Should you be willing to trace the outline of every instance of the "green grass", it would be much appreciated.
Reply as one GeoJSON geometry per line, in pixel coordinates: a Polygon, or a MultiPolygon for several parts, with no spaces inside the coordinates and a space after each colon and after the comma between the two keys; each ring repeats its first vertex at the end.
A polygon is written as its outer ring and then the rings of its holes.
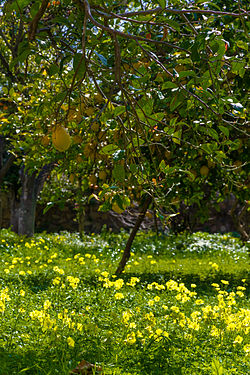
{"type": "Polygon", "coordinates": [[[203,233],[157,236],[153,233],[139,233],[133,245],[133,252],[124,273],[118,278],[113,276],[128,236],[126,233],[85,236],[82,241],[77,234],[63,233],[59,235],[38,234],[32,239],[19,238],[11,232],[2,229],[0,233],[0,250],[2,255],[0,265],[0,375],[19,374],[68,374],[82,360],[101,366],[104,374],[183,374],[187,375],[212,374],[247,374],[249,370],[249,354],[250,348],[248,339],[250,314],[248,309],[247,288],[249,263],[248,250],[238,239],[230,235],[211,235],[203,233]]]}

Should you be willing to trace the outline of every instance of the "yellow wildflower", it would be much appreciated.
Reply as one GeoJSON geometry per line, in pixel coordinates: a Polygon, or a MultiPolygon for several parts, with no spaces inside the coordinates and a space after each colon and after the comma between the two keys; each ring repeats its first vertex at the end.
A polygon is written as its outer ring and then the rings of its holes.
{"type": "Polygon", "coordinates": [[[68,337],[67,340],[67,342],[70,347],[74,347],[75,345],[75,341],[70,337],[68,337]]]}
{"type": "Polygon", "coordinates": [[[233,343],[234,344],[241,344],[243,340],[243,339],[239,334],[235,339],[233,343]]]}
{"type": "Polygon", "coordinates": [[[123,293],[118,292],[114,295],[115,299],[119,300],[124,298],[124,297],[123,293]]]}

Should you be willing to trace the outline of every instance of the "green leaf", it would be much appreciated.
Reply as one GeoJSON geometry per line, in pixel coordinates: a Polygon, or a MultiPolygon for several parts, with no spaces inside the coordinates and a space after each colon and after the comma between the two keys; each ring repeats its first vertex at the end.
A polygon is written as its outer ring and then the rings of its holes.
{"type": "Polygon", "coordinates": [[[219,128],[222,132],[222,133],[226,135],[226,137],[229,137],[229,129],[227,127],[223,126],[219,126],[219,128]]]}
{"type": "Polygon", "coordinates": [[[244,49],[248,51],[248,44],[247,43],[240,40],[236,42],[237,46],[240,48],[244,49]]]}
{"type": "Polygon", "coordinates": [[[198,46],[196,42],[191,49],[191,57],[193,61],[199,61],[200,59],[200,55],[198,50],[198,46]]]}
{"type": "Polygon", "coordinates": [[[55,64],[51,64],[49,68],[49,75],[52,76],[58,73],[59,71],[59,67],[55,64]]]}
{"type": "Polygon", "coordinates": [[[159,167],[162,172],[164,172],[165,168],[166,168],[166,164],[164,160],[163,159],[160,163],[159,167]]]}
{"type": "Polygon", "coordinates": [[[171,19],[168,19],[163,22],[166,22],[166,24],[172,27],[177,31],[180,31],[180,27],[179,23],[171,19]]]}
{"type": "Polygon", "coordinates": [[[132,141],[133,141],[134,148],[135,147],[139,147],[144,144],[144,140],[138,137],[134,137],[132,141]]]}
{"type": "Polygon", "coordinates": [[[48,202],[46,206],[43,211],[43,215],[44,214],[52,207],[54,207],[52,206],[56,203],[54,202],[48,202]]]}
{"type": "Polygon", "coordinates": [[[218,141],[219,139],[218,133],[216,132],[217,131],[211,128],[206,128],[207,134],[210,135],[210,136],[218,141]]]}
{"type": "Polygon", "coordinates": [[[102,64],[107,67],[108,65],[107,60],[104,56],[100,54],[95,51],[94,52],[99,58],[102,64]]]}
{"type": "Polygon", "coordinates": [[[182,78],[186,77],[191,76],[195,77],[196,75],[194,71],[189,70],[187,71],[183,71],[179,72],[179,78],[182,78]]]}
{"type": "Polygon", "coordinates": [[[172,138],[173,142],[180,145],[181,143],[182,129],[177,130],[179,131],[174,132],[172,138]]]}
{"type": "Polygon", "coordinates": [[[121,164],[116,164],[113,169],[112,174],[114,179],[120,182],[123,182],[125,178],[125,173],[124,166],[121,164]]]}
{"type": "Polygon", "coordinates": [[[166,0],[158,0],[158,2],[162,9],[163,7],[163,10],[166,6],[166,0]]]}
{"type": "Polygon", "coordinates": [[[125,112],[126,111],[126,107],[124,106],[119,106],[117,107],[116,107],[113,113],[114,117],[118,116],[125,112]]]}
{"type": "Polygon", "coordinates": [[[172,112],[183,103],[183,95],[180,93],[177,94],[177,95],[172,98],[170,105],[170,111],[172,112]]]}
{"type": "Polygon", "coordinates": [[[162,90],[171,88],[175,88],[178,87],[176,84],[170,81],[166,81],[168,82],[164,82],[164,84],[162,86],[162,90]]]}
{"type": "Polygon", "coordinates": [[[77,77],[80,78],[82,78],[84,75],[86,70],[85,61],[84,63],[84,58],[83,54],[79,53],[77,53],[74,55],[73,62],[73,67],[77,77]]]}
{"type": "Polygon", "coordinates": [[[245,62],[236,61],[232,63],[232,73],[236,74],[240,73],[238,72],[241,71],[241,69],[245,69],[245,62]]]}
{"type": "Polygon", "coordinates": [[[101,149],[100,153],[103,154],[111,155],[112,154],[116,151],[118,150],[118,146],[113,144],[110,144],[105,146],[101,149]]]}

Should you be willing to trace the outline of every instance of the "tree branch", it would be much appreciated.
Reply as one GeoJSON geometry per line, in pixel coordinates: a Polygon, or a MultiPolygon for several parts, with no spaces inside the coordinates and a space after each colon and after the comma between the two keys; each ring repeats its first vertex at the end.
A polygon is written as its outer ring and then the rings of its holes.
{"type": "Polygon", "coordinates": [[[41,19],[46,10],[47,6],[49,2],[49,0],[43,0],[40,8],[32,20],[29,25],[28,37],[30,41],[34,40],[36,33],[38,25],[39,20],[41,19]]]}
{"type": "Polygon", "coordinates": [[[87,0],[83,0],[86,13],[87,13],[88,17],[94,25],[101,29],[106,31],[111,34],[115,35],[115,34],[127,39],[131,39],[136,41],[140,40],[145,42],[150,43],[165,45],[171,48],[177,49],[185,52],[189,54],[189,51],[176,45],[160,40],[158,40],[148,39],[140,36],[136,36],[129,34],[124,33],[118,30],[113,29],[107,26],[105,26],[94,19],[93,15],[92,17],[90,6],[87,0]]]}
{"type": "Polygon", "coordinates": [[[15,80],[15,78],[11,71],[7,62],[5,58],[1,53],[0,51],[0,59],[5,70],[6,71],[4,71],[6,75],[10,77],[11,81],[14,82],[15,80]]]}
{"type": "Polygon", "coordinates": [[[11,51],[12,51],[12,47],[13,48],[11,44],[9,43],[2,30],[0,28],[0,34],[6,45],[10,50],[11,51]]]}
{"type": "Polygon", "coordinates": [[[209,14],[221,16],[231,16],[233,17],[248,16],[250,12],[246,11],[242,13],[238,13],[219,11],[210,10],[194,9],[173,9],[167,8],[157,7],[152,9],[140,11],[128,12],[118,15],[124,17],[129,17],[133,16],[142,15],[152,14],[164,11],[167,13],[174,14],[181,14],[196,13],[209,15],[209,14]]]}

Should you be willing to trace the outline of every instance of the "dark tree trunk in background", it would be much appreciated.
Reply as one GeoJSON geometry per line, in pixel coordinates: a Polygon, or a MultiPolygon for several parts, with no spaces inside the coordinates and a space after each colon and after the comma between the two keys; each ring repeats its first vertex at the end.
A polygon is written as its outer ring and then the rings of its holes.
{"type": "Polygon", "coordinates": [[[34,171],[31,175],[22,167],[20,172],[21,176],[21,190],[20,201],[18,201],[16,197],[14,197],[11,209],[11,220],[12,230],[20,235],[33,236],[35,228],[35,221],[36,205],[38,196],[43,186],[46,179],[53,168],[53,164],[51,164],[43,167],[41,171],[37,175],[34,171]]]}
{"type": "Polygon", "coordinates": [[[5,162],[4,159],[4,154],[6,154],[6,145],[5,138],[2,136],[0,136],[0,185],[1,185],[5,176],[12,165],[16,158],[13,154],[9,155],[7,160],[5,162]]]}
{"type": "Polygon", "coordinates": [[[21,177],[21,181],[22,187],[20,199],[20,203],[18,211],[18,235],[24,235],[31,236],[34,234],[35,222],[36,200],[37,200],[36,187],[36,176],[35,172],[30,175],[26,172],[22,170],[21,177]]]}
{"type": "Polygon", "coordinates": [[[231,216],[235,226],[237,230],[240,234],[241,235],[241,239],[245,242],[249,241],[249,215],[247,210],[248,208],[248,204],[246,201],[243,206],[240,206],[240,209],[237,210],[239,203],[237,199],[235,197],[235,202],[231,210],[231,216]]]}
{"type": "Polygon", "coordinates": [[[10,155],[10,156],[7,160],[4,165],[1,166],[0,173],[0,185],[2,184],[3,180],[9,169],[12,165],[16,158],[14,155],[10,155]]]}
{"type": "Polygon", "coordinates": [[[143,204],[139,214],[136,222],[132,230],[127,242],[121,259],[115,274],[119,275],[124,269],[126,265],[126,264],[130,257],[132,244],[135,237],[145,217],[145,215],[150,204],[152,200],[152,196],[147,196],[143,204]]]}

